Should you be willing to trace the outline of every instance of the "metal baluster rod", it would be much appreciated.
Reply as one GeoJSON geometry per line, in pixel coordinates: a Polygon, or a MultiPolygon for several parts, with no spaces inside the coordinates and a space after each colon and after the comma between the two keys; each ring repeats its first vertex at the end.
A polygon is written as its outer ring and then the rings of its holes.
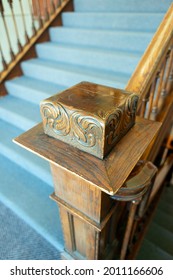
{"type": "Polygon", "coordinates": [[[10,6],[12,15],[13,21],[14,26],[16,35],[18,48],[19,52],[22,50],[22,46],[20,42],[20,39],[17,25],[13,9],[13,0],[8,0],[8,2],[10,6]]]}
{"type": "Polygon", "coordinates": [[[15,58],[14,51],[13,53],[12,45],[10,39],[9,31],[5,20],[4,13],[4,9],[3,5],[2,0],[0,0],[0,11],[2,18],[5,29],[5,31],[8,43],[9,51],[11,60],[12,62],[15,58]]]}

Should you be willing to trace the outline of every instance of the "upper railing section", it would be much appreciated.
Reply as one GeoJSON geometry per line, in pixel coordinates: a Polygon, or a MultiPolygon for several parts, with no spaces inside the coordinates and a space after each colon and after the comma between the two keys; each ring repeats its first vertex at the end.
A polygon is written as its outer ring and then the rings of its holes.
{"type": "Polygon", "coordinates": [[[34,44],[44,31],[51,23],[69,1],[70,0],[25,0],[27,1],[19,0],[0,0],[0,22],[1,20],[0,29],[0,82],[2,82],[8,74],[13,68],[16,64],[25,54],[30,48],[34,44]]]}
{"type": "Polygon", "coordinates": [[[126,88],[127,91],[134,92],[140,94],[139,110],[138,114],[142,117],[144,117],[148,119],[157,120],[157,116],[163,107],[167,95],[169,95],[171,91],[173,83],[173,5],[172,3],[163,20],[153,38],[150,44],[146,50],[143,56],[134,73],[130,79],[126,88]]]}

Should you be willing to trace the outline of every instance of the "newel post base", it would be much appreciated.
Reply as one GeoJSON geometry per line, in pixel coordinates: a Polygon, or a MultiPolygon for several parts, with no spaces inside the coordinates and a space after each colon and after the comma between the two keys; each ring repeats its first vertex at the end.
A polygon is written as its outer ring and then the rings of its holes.
{"type": "Polygon", "coordinates": [[[42,157],[50,162],[54,185],[54,193],[50,196],[57,204],[59,208],[62,227],[65,241],[63,259],[116,259],[120,251],[117,233],[118,222],[121,223],[121,215],[124,208],[125,202],[118,202],[111,199],[123,185],[126,180],[140,158],[158,131],[160,124],[155,122],[136,117],[136,109],[138,96],[132,93],[127,92],[99,85],[88,83],[81,83],[61,93],[41,102],[41,111],[43,122],[15,139],[14,141],[18,144],[42,157]]]}

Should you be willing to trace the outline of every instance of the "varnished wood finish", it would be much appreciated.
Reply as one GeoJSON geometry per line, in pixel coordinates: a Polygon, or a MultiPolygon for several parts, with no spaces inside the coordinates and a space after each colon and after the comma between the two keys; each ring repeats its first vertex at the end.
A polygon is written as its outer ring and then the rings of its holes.
{"type": "Polygon", "coordinates": [[[101,189],[108,194],[112,195],[121,187],[153,138],[160,128],[160,123],[154,122],[137,117],[135,125],[131,129],[119,142],[104,160],[101,160],[95,157],[69,145],[61,141],[48,136],[44,133],[42,124],[40,124],[13,140],[18,144],[43,157],[52,163],[59,165],[73,173],[74,173],[101,189]]]}
{"type": "Polygon", "coordinates": [[[41,101],[41,111],[43,122],[44,131],[47,135],[51,136],[90,154],[94,155],[99,158],[104,158],[117,143],[129,130],[134,125],[138,100],[138,96],[132,93],[122,90],[86,82],[82,82],[64,91],[45,100],[41,101]]]}
{"type": "Polygon", "coordinates": [[[173,18],[173,4],[172,4],[169,9],[164,18],[160,26],[154,36],[138,65],[134,73],[130,79],[126,88],[127,91],[139,93],[142,101],[142,99],[148,91],[154,76],[162,62],[167,52],[169,46],[170,46],[173,36],[173,30],[172,26],[173,18]]]}
{"type": "Polygon", "coordinates": [[[172,157],[168,160],[162,156],[163,165],[156,176],[157,168],[150,164],[154,168],[147,173],[137,168],[137,174],[133,169],[140,159],[155,161],[165,138],[168,138],[172,123],[173,109],[172,89],[173,75],[172,59],[173,55],[172,45],[173,31],[172,25],[173,19],[173,3],[170,8],[127,86],[126,90],[140,94],[139,115],[148,119],[158,120],[162,123],[147,120],[137,117],[135,125],[103,160],[81,151],[61,141],[52,138],[44,134],[42,125],[40,124],[14,140],[15,142],[49,161],[51,165],[52,174],[54,179],[55,193],[51,196],[59,206],[65,242],[65,252],[62,259],[91,259],[134,258],[145,231],[152,214],[161,192],[161,184],[173,164],[172,157]],[[115,202],[110,198],[117,198],[115,202]],[[155,175],[156,179],[154,184],[155,175]]]}
{"type": "Polygon", "coordinates": [[[9,80],[15,77],[21,76],[23,74],[20,65],[21,62],[25,60],[37,57],[37,55],[35,49],[35,44],[47,41],[49,41],[49,33],[48,28],[52,26],[61,26],[62,24],[61,17],[61,13],[65,11],[73,11],[73,1],[71,0],[67,0],[63,2],[62,6],[57,9],[56,11],[44,25],[41,29],[37,31],[37,32],[30,40],[29,44],[26,45],[22,50],[16,57],[14,61],[11,62],[6,71],[2,72],[0,79],[0,96],[2,95],[6,95],[7,93],[4,84],[5,80],[9,80]]]}

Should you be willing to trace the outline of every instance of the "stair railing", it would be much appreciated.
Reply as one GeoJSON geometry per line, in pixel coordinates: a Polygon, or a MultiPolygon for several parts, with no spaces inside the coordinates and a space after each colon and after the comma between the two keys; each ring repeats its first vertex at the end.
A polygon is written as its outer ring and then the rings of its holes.
{"type": "Polygon", "coordinates": [[[142,159],[147,161],[151,174],[149,174],[150,179],[149,183],[144,184],[144,170],[132,178],[133,185],[128,179],[126,182],[112,198],[119,201],[130,201],[130,205],[127,209],[126,216],[126,227],[124,231],[124,236],[121,244],[120,259],[124,259],[130,257],[135,257],[138,249],[137,248],[134,255],[131,251],[134,250],[136,242],[134,240],[138,239],[139,244],[139,240],[144,234],[140,232],[141,236],[137,238],[142,219],[145,221],[142,225],[142,231],[146,230],[145,228],[148,222],[144,220],[150,218],[145,214],[149,211],[152,202],[159,197],[159,191],[162,186],[167,175],[173,165],[173,155],[168,156],[169,145],[172,140],[171,134],[171,130],[173,118],[173,3],[169,9],[146,51],[143,56],[134,73],[128,83],[126,90],[138,93],[140,99],[138,107],[138,115],[144,118],[163,123],[159,132],[152,143],[143,155],[142,159]],[[163,152],[162,153],[158,152],[166,139],[167,144],[162,148],[163,152]],[[160,158],[159,162],[155,160],[158,154],[160,158]],[[139,195],[136,196],[135,191],[139,190],[139,195]],[[152,163],[156,164],[158,166],[153,165],[152,163]],[[132,185],[134,194],[132,191],[132,185]]]}
{"type": "MultiPolygon", "coordinates": [[[[165,157],[164,163],[162,160],[159,166],[155,167],[155,160],[164,139],[168,136],[171,129],[173,112],[173,19],[173,3],[169,9],[155,35],[129,82],[126,88],[127,91],[138,94],[140,98],[138,113],[142,122],[146,122],[153,126],[158,125],[155,121],[158,121],[162,123],[160,130],[155,137],[151,144],[142,157],[144,164],[141,165],[141,169],[136,166],[132,173],[128,172],[128,176],[121,183],[117,189],[107,195],[107,193],[101,184],[105,179],[109,179],[109,187],[117,184],[116,178],[121,178],[126,175],[126,168],[121,168],[120,161],[116,166],[117,155],[116,150],[109,154],[105,159],[101,160],[86,154],[82,156],[81,152],[77,149],[69,151],[63,143],[47,136],[44,132],[41,124],[17,138],[15,141],[22,146],[50,161],[56,190],[54,195],[52,196],[61,209],[62,222],[65,232],[66,250],[63,256],[65,259],[72,258],[83,258],[94,259],[108,257],[110,249],[112,256],[118,251],[116,247],[121,247],[119,255],[120,259],[126,259],[135,246],[134,240],[140,223],[146,214],[151,201],[151,196],[157,184],[160,173],[163,181],[169,171],[173,163],[173,157],[165,157]],[[81,236],[89,236],[89,243],[82,241],[79,245],[79,250],[80,254],[78,254],[78,238],[74,235],[81,231],[86,233],[81,236]],[[90,207],[86,209],[81,209],[81,193],[85,193],[85,199],[90,207]],[[99,176],[95,173],[91,179],[90,172],[87,174],[88,166],[96,172],[97,169],[99,176]],[[59,183],[57,179],[57,174],[62,174],[61,186],[63,191],[59,191],[59,183]],[[68,184],[68,192],[70,189],[70,201],[64,196],[68,195],[66,185],[72,177],[72,184],[68,184]],[[93,218],[96,208],[98,213],[97,222],[93,218]],[[75,221],[80,218],[80,224],[77,223],[78,230],[75,229],[75,221]],[[95,194],[91,197],[93,190],[99,192],[99,196],[95,194]],[[142,119],[144,118],[154,120],[154,122],[142,119]],[[93,182],[92,188],[92,192],[88,190],[93,182]],[[106,177],[100,177],[100,173],[106,175],[106,177]],[[118,171],[113,168],[118,165],[118,171]],[[112,203],[112,199],[116,200],[115,204],[112,203]],[[95,178],[99,179],[99,183],[95,181],[95,178]],[[92,209],[92,214],[87,212],[92,209]],[[74,203],[71,202],[74,195],[74,203]],[[121,210],[117,213],[115,209],[121,210]],[[111,209],[107,214],[107,209],[111,209]],[[75,156],[77,160],[72,159],[75,156]],[[83,245],[81,250],[80,244],[83,245]],[[79,188],[78,192],[75,188],[79,188]]],[[[142,134],[142,142],[148,136],[145,130],[142,134]]],[[[123,159],[128,157],[125,154],[126,149],[123,148],[123,152],[118,154],[123,154],[123,159]]],[[[136,137],[130,140],[134,144],[136,137]]],[[[56,113],[51,120],[57,117],[56,113]]],[[[141,231],[144,232],[144,224],[141,231]]],[[[138,241],[142,238],[138,235],[138,241]]],[[[127,161],[123,161],[124,166],[127,161]]],[[[141,128],[146,127],[143,124],[141,128]]]]}
{"type": "Polygon", "coordinates": [[[26,53],[31,46],[36,42],[39,37],[55,18],[62,9],[70,0],[28,0],[24,1],[20,0],[0,0],[0,16],[2,20],[1,32],[0,41],[0,82],[4,81],[9,72],[10,72],[26,53]]]}
{"type": "Polygon", "coordinates": [[[133,92],[139,93],[140,97],[139,108],[139,115],[148,119],[157,120],[158,116],[162,109],[165,103],[167,96],[171,93],[173,82],[173,3],[169,9],[164,18],[162,22],[145,52],[134,73],[130,79],[126,88],[126,90],[133,92]]]}

